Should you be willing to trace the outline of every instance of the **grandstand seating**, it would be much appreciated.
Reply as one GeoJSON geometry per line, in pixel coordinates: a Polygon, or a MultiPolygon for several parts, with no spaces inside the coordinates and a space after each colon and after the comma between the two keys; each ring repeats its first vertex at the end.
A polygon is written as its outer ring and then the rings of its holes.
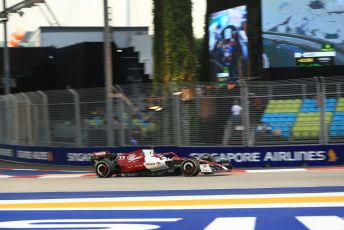
{"type": "MultiPolygon", "coordinates": [[[[320,131],[320,119],[321,121],[320,115],[321,117],[320,112],[300,112],[298,115],[297,120],[293,128],[293,137],[296,138],[315,138],[319,137],[320,131]]],[[[330,123],[332,119],[332,113],[330,112],[326,112],[325,116],[325,120],[326,124],[330,123]]]]}
{"type": "MultiPolygon", "coordinates": [[[[330,125],[329,131],[329,135],[332,137],[343,137],[344,135],[344,107],[337,107],[337,110],[338,111],[334,112],[333,119],[330,125]],[[339,109],[343,109],[343,111],[338,110],[339,109]]],[[[344,103],[344,100],[343,101],[344,103]]]]}
{"type": "Polygon", "coordinates": [[[288,99],[286,100],[270,100],[268,104],[264,114],[261,120],[261,122],[266,124],[271,127],[273,132],[279,130],[283,137],[289,137],[291,128],[294,124],[296,120],[297,114],[299,112],[302,101],[301,99],[288,99]]]}
{"type": "MultiPolygon", "coordinates": [[[[305,113],[310,112],[320,112],[320,110],[318,102],[316,99],[304,99],[303,104],[300,111],[301,112],[305,113]]],[[[336,108],[337,99],[333,98],[329,98],[325,100],[326,107],[326,111],[329,112],[334,112],[336,108]]]]}
{"type": "MultiPolygon", "coordinates": [[[[315,99],[286,99],[282,100],[270,100],[260,121],[271,127],[273,131],[279,130],[282,136],[284,137],[296,139],[315,139],[319,137],[321,126],[320,128],[321,115],[319,105],[319,101],[315,99]]],[[[332,137],[344,137],[344,98],[326,98],[325,103],[325,121],[328,125],[329,135],[332,137]]]]}
{"type": "Polygon", "coordinates": [[[338,101],[337,108],[336,106],[336,111],[340,111],[344,112],[344,98],[340,98],[338,101]]]}

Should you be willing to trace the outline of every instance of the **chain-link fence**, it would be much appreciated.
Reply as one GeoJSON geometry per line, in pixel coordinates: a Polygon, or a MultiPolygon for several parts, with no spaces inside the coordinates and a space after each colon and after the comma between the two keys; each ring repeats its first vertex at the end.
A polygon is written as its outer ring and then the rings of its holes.
{"type": "Polygon", "coordinates": [[[186,85],[172,85],[136,84],[114,87],[112,98],[113,108],[111,121],[106,120],[106,105],[107,101],[104,88],[40,91],[0,96],[0,143],[5,144],[45,146],[66,146],[71,147],[108,146],[108,129],[111,128],[114,135],[112,146],[127,146],[131,145],[160,146],[172,145],[183,146],[243,146],[338,143],[344,141],[344,81],[340,78],[319,78],[271,82],[253,81],[243,81],[235,84],[209,83],[186,85]],[[105,125],[110,121],[112,126],[105,125]]]}

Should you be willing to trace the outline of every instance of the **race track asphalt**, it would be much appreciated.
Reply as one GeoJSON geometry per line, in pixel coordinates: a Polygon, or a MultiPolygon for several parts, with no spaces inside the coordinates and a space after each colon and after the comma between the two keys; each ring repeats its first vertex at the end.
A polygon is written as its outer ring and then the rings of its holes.
{"type": "MultiPolygon", "coordinates": [[[[62,192],[85,191],[133,191],[156,190],[211,189],[231,189],[268,188],[291,187],[310,187],[333,186],[344,186],[344,171],[342,167],[337,170],[330,169],[318,170],[294,171],[263,170],[253,173],[240,171],[240,170],[224,175],[201,175],[196,177],[168,176],[158,177],[156,176],[98,178],[94,176],[70,177],[63,178],[59,177],[43,178],[1,178],[1,186],[0,193],[13,192],[62,192]]],[[[85,167],[63,166],[65,167],[43,165],[21,164],[11,163],[0,161],[0,168],[32,169],[32,168],[44,170],[68,170],[83,171],[93,173],[92,167],[85,167]]]]}

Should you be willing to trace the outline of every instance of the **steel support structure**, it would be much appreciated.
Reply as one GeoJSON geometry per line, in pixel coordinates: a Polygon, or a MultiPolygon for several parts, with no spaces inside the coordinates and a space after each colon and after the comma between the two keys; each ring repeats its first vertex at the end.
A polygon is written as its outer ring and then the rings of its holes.
{"type": "Polygon", "coordinates": [[[109,13],[108,0],[104,0],[104,57],[105,81],[106,113],[107,136],[107,142],[108,146],[112,146],[114,142],[113,111],[113,93],[112,89],[113,81],[112,54],[112,35],[109,24],[110,19],[109,18],[109,13]]]}

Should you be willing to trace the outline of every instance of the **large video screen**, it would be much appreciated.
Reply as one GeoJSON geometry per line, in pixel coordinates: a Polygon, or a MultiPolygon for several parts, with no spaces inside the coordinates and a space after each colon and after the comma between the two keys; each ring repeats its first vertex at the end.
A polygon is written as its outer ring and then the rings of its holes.
{"type": "Polygon", "coordinates": [[[286,67],[316,67],[338,65],[344,65],[344,0],[262,0],[262,19],[263,53],[263,68],[286,67]]]}
{"type": "Polygon", "coordinates": [[[210,14],[209,17],[208,29],[209,33],[209,41],[210,67],[212,78],[221,81],[236,81],[245,75],[245,70],[247,69],[248,53],[247,23],[247,6],[239,6],[236,7],[216,12],[210,14]]]}

